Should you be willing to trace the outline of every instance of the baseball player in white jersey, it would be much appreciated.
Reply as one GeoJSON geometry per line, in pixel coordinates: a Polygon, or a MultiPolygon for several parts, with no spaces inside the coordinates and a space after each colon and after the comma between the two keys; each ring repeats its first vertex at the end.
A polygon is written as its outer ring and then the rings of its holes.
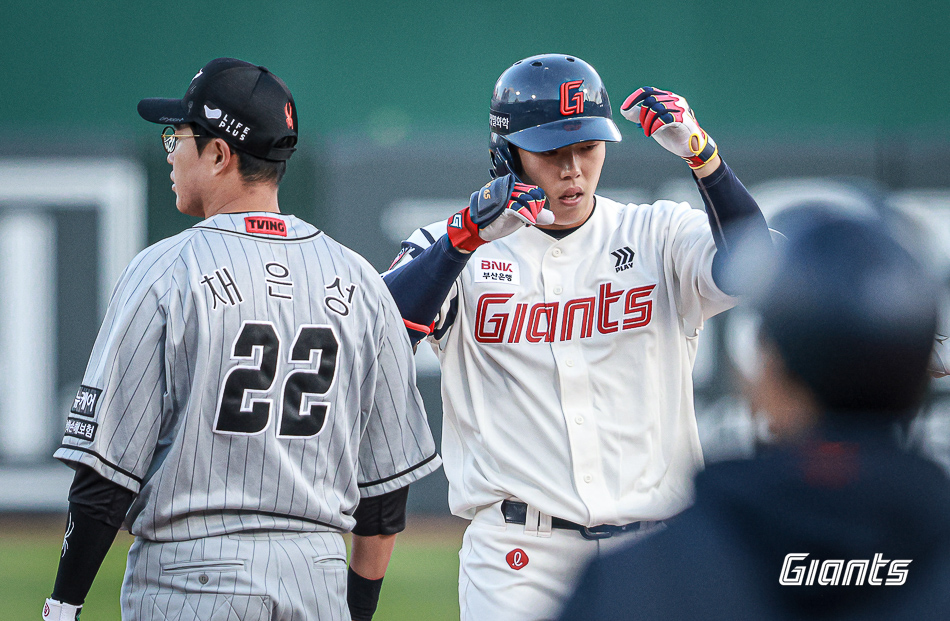
{"type": "Polygon", "coordinates": [[[418,230],[405,242],[386,279],[413,339],[428,338],[441,361],[444,422],[442,450],[452,513],[470,519],[460,554],[459,594],[462,620],[530,620],[555,618],[583,564],[598,554],[644,534],[686,507],[691,499],[691,477],[703,464],[692,400],[691,372],[703,321],[736,303],[716,279],[731,242],[737,234],[769,236],[759,207],[720,157],[682,97],[650,87],[637,90],[625,103],[622,111],[665,147],[688,161],[707,207],[706,212],[665,200],[649,205],[624,205],[595,194],[607,143],[621,140],[603,84],[592,66],[575,57],[551,54],[520,60],[499,77],[490,103],[491,149],[494,181],[472,195],[469,206],[447,220],[418,230]]]}
{"type": "Polygon", "coordinates": [[[277,186],[298,140],[296,106],[285,83],[265,69],[234,59],[215,59],[197,73],[183,99],[145,99],[138,108],[145,120],[171,125],[162,132],[179,211],[206,219],[182,233],[147,248],[132,261],[118,282],[67,423],[64,442],[54,455],[78,470],[70,494],[69,521],[54,589],[42,617],[60,621],[77,619],[86,593],[117,531],[123,523],[135,536],[122,589],[122,617],[126,620],[370,619],[397,532],[404,527],[407,486],[440,466],[415,381],[411,345],[389,291],[367,261],[307,223],[278,211],[277,186]],[[355,532],[349,571],[342,532],[355,532]]]}

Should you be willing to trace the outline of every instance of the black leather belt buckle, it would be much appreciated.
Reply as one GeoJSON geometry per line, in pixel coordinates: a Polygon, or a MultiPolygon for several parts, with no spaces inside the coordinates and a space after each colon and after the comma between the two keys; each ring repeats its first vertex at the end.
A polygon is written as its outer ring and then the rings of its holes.
{"type": "MultiPolygon", "coordinates": [[[[585,540],[597,540],[609,538],[615,534],[639,530],[642,525],[640,521],[621,526],[611,525],[601,525],[593,527],[587,527],[556,517],[552,517],[552,528],[574,530],[580,533],[585,540]]],[[[522,525],[526,524],[527,510],[527,504],[519,501],[503,500],[501,504],[501,509],[506,523],[522,525]]]]}
{"type": "Polygon", "coordinates": [[[527,503],[515,502],[503,499],[501,507],[502,512],[505,518],[505,523],[518,524],[522,525],[526,524],[527,510],[527,503]]]}

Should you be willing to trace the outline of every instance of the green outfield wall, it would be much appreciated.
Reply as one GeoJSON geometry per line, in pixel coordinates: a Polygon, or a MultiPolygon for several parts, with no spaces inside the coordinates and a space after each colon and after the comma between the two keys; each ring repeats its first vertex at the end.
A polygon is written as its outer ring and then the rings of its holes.
{"type": "Polygon", "coordinates": [[[950,4],[945,0],[731,1],[662,3],[608,0],[599,2],[470,0],[465,2],[360,2],[232,0],[228,2],[118,0],[3,2],[0,23],[2,70],[0,131],[144,133],[134,107],[142,96],[180,96],[192,75],[210,58],[232,55],[267,66],[286,80],[296,95],[303,134],[355,133],[389,144],[429,131],[480,127],[486,122],[488,98],[495,79],[513,61],[532,54],[557,51],[578,55],[598,67],[616,104],[639,85],[653,85],[684,93],[707,125],[724,131],[773,136],[777,131],[795,137],[825,128],[845,134],[945,128],[950,124],[950,76],[945,51],[950,40],[950,4]]]}

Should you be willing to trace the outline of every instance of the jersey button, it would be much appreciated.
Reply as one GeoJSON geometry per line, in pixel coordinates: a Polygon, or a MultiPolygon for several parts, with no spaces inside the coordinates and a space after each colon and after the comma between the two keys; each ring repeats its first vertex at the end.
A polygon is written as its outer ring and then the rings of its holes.
{"type": "Polygon", "coordinates": [[[587,483],[591,483],[593,479],[593,477],[592,476],[588,474],[589,475],[584,475],[583,480],[587,483]]]}
{"type": "Polygon", "coordinates": [[[558,248],[554,248],[552,251],[552,255],[555,257],[559,257],[561,254],[561,249],[558,248]]]}
{"type": "Polygon", "coordinates": [[[571,367],[575,366],[574,365],[574,361],[571,359],[567,359],[565,362],[566,366],[571,367]]]}
{"type": "Polygon", "coordinates": [[[556,286],[555,288],[554,286],[553,292],[554,294],[559,295],[563,292],[562,287],[558,286],[556,286]]]}
{"type": "Polygon", "coordinates": [[[584,417],[582,416],[576,416],[574,420],[575,423],[579,425],[582,425],[584,422],[584,417]]]}

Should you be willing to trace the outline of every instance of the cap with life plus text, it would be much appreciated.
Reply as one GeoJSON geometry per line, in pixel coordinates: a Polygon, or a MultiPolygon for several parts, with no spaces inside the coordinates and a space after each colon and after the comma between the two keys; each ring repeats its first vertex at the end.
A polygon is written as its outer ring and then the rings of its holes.
{"type": "Polygon", "coordinates": [[[297,111],[292,95],[284,82],[265,68],[232,58],[219,58],[209,62],[195,75],[182,99],[150,98],[140,100],[137,112],[147,121],[169,125],[194,123],[211,135],[222,139],[236,149],[266,160],[281,161],[288,160],[295,150],[298,136],[297,111]]]}

